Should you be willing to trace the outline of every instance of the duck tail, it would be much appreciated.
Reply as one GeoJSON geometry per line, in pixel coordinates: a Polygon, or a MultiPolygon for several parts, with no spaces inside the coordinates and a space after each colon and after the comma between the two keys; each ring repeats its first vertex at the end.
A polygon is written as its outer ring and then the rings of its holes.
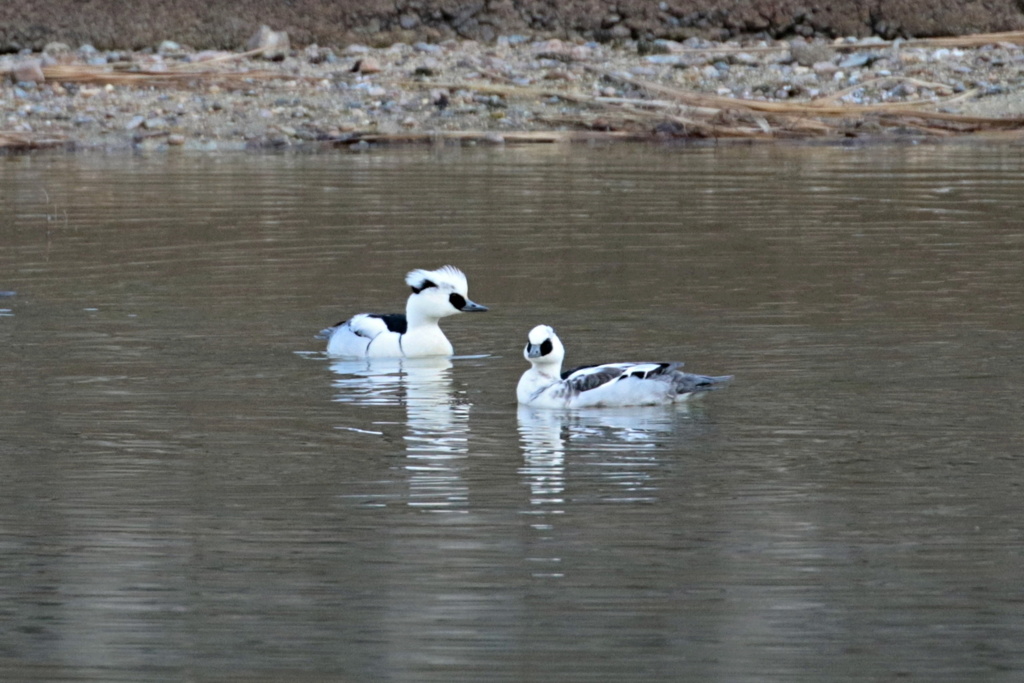
{"type": "Polygon", "coordinates": [[[674,383],[678,394],[682,394],[716,390],[721,388],[725,384],[733,379],[733,375],[719,376],[708,376],[685,373],[678,373],[674,383]]]}

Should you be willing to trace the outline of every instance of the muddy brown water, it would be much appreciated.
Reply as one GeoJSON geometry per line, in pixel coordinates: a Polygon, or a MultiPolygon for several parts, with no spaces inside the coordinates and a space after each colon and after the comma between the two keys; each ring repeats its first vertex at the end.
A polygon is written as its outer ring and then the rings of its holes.
{"type": "Polygon", "coordinates": [[[0,159],[0,672],[5,680],[545,681],[700,680],[1019,680],[1024,671],[1022,350],[1024,346],[1024,159],[1016,147],[834,147],[421,149],[360,155],[41,156],[0,159]],[[590,411],[568,414],[517,409],[514,394],[526,332],[538,322],[556,326],[572,363],[614,360],[685,360],[690,371],[737,375],[733,385],[688,408],[590,411]],[[402,310],[406,270],[451,262],[468,272],[471,297],[493,310],[444,321],[459,356],[449,361],[369,364],[327,360],[313,333],[355,312],[402,310]]]}

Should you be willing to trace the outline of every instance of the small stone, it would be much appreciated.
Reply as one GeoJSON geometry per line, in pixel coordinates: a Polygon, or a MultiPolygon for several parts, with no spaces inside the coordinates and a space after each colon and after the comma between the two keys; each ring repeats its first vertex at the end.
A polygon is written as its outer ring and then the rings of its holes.
{"type": "Polygon", "coordinates": [[[791,56],[799,65],[810,67],[817,63],[834,60],[835,52],[831,46],[822,44],[804,43],[794,43],[790,49],[791,56]]]}
{"type": "Polygon", "coordinates": [[[408,13],[400,15],[399,20],[399,24],[403,30],[411,30],[419,26],[420,20],[418,16],[408,13]]]}
{"type": "Polygon", "coordinates": [[[42,68],[42,61],[39,59],[25,59],[16,63],[12,72],[13,80],[18,83],[41,83],[45,81],[45,77],[42,68]]]}
{"type": "Polygon", "coordinates": [[[322,48],[314,44],[307,47],[304,52],[304,55],[307,61],[311,64],[321,64],[330,61],[334,56],[333,51],[329,48],[322,48]]]}
{"type": "Polygon", "coordinates": [[[159,55],[177,54],[182,52],[182,46],[174,41],[168,40],[164,40],[159,45],[157,49],[159,55]]]}
{"type": "Polygon", "coordinates": [[[343,49],[343,54],[348,55],[364,55],[370,53],[370,48],[365,45],[359,44],[352,44],[343,49]]]}
{"type": "Polygon", "coordinates": [[[248,40],[247,51],[260,51],[263,58],[270,60],[280,60],[287,56],[290,46],[289,38],[287,32],[272,30],[269,26],[261,25],[260,29],[248,40]]]}
{"type": "Polygon", "coordinates": [[[140,115],[136,115],[129,120],[125,127],[128,131],[137,129],[142,126],[145,121],[145,117],[140,115]]]}
{"type": "Polygon", "coordinates": [[[586,46],[582,45],[578,45],[572,47],[568,52],[568,56],[574,61],[585,61],[591,59],[593,56],[593,50],[586,46]]]}
{"type": "Polygon", "coordinates": [[[43,49],[43,54],[55,56],[67,54],[71,52],[71,48],[66,43],[54,41],[46,44],[43,49]]]}
{"type": "Polygon", "coordinates": [[[143,120],[142,126],[147,130],[165,130],[169,126],[165,119],[158,117],[154,117],[143,120]]]}
{"type": "Polygon", "coordinates": [[[876,57],[869,53],[855,53],[845,57],[838,63],[838,67],[846,69],[853,68],[859,68],[868,65],[876,57]]]}
{"type": "Polygon", "coordinates": [[[370,74],[379,73],[382,69],[380,62],[372,57],[363,57],[356,62],[352,69],[353,72],[364,74],[370,74]]]}
{"type": "Polygon", "coordinates": [[[178,134],[170,134],[167,138],[167,144],[171,146],[180,146],[185,144],[186,140],[184,135],[178,134]]]}

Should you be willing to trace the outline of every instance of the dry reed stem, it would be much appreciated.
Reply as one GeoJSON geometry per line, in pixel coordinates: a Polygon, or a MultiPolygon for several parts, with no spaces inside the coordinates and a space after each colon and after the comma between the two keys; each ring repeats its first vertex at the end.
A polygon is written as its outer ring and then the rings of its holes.
{"type": "Polygon", "coordinates": [[[19,150],[27,150],[40,149],[60,146],[68,144],[68,139],[64,136],[48,134],[28,133],[17,131],[0,131],[0,149],[19,150]]]}
{"type": "Polygon", "coordinates": [[[582,131],[550,130],[548,131],[514,131],[497,134],[489,131],[447,131],[411,133],[377,134],[369,133],[356,135],[352,138],[338,141],[347,144],[362,141],[373,143],[406,143],[456,141],[462,142],[469,141],[497,144],[504,143],[539,143],[544,144],[581,142],[603,140],[632,140],[649,139],[649,136],[626,131],[582,131]]]}
{"type": "MultiPolygon", "coordinates": [[[[512,98],[536,99],[553,96],[603,111],[606,115],[619,117],[625,125],[675,123],[689,135],[707,137],[772,137],[845,135],[858,132],[859,127],[869,123],[882,128],[910,128],[935,136],[947,136],[1001,128],[1010,129],[1024,128],[1024,118],[996,118],[964,115],[932,110],[925,107],[944,105],[973,96],[974,90],[951,97],[912,102],[850,105],[834,102],[851,90],[815,101],[773,102],[741,99],[682,90],[590,66],[589,71],[660,96],[656,99],[596,97],[552,87],[536,87],[486,83],[430,83],[430,87],[470,90],[512,98]]],[[[587,117],[581,115],[574,117],[558,117],[562,121],[569,120],[579,127],[590,127],[594,123],[587,117]]],[[[909,79],[914,84],[922,86],[927,82],[909,79]]],[[[426,83],[409,83],[423,87],[426,83]]]]}
{"type": "Polygon", "coordinates": [[[47,81],[96,84],[135,85],[170,83],[178,83],[196,80],[215,81],[232,81],[252,79],[288,79],[295,80],[296,76],[263,71],[199,71],[177,70],[159,71],[141,70],[137,71],[113,70],[106,67],[95,67],[83,65],[53,65],[43,67],[43,74],[47,81]]]}
{"type": "Polygon", "coordinates": [[[722,109],[742,110],[781,114],[791,114],[807,116],[862,116],[866,113],[876,113],[894,116],[924,117],[978,126],[1009,127],[1024,127],[1024,117],[995,118],[954,114],[945,112],[922,110],[925,105],[940,105],[963,98],[963,94],[952,98],[904,103],[889,103],[858,105],[848,105],[820,104],[816,101],[792,102],[776,102],[749,100],[685,91],[627,76],[597,70],[607,77],[625,82],[648,91],[652,91],[687,104],[722,109]]]}

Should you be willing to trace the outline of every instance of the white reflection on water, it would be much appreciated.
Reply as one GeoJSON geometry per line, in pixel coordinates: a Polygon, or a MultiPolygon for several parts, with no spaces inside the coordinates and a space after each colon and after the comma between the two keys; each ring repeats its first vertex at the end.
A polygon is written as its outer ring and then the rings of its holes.
{"type": "Polygon", "coordinates": [[[525,463],[519,472],[526,477],[531,490],[531,504],[541,506],[553,503],[552,494],[557,493],[557,502],[563,502],[565,490],[565,463],[567,451],[573,454],[580,464],[595,468],[598,478],[615,485],[617,492],[606,499],[621,502],[650,501],[654,490],[649,481],[649,469],[658,463],[657,449],[673,438],[681,414],[689,412],[687,407],[630,408],[559,411],[536,409],[520,406],[517,413],[520,437],[525,463]]]}
{"type": "MultiPolygon", "coordinates": [[[[332,362],[329,369],[338,376],[331,384],[337,391],[335,401],[372,407],[391,406],[405,408],[407,430],[404,437],[407,461],[403,468],[410,474],[408,505],[431,510],[464,511],[468,504],[468,488],[462,477],[463,460],[468,456],[468,421],[470,405],[456,397],[452,382],[452,361],[447,357],[412,359],[370,359],[332,362]]],[[[366,430],[346,428],[360,433],[381,434],[366,430]]]]}
{"type": "Polygon", "coordinates": [[[651,480],[651,473],[664,453],[663,448],[673,440],[680,415],[687,408],[637,408],[555,411],[519,406],[517,414],[523,464],[518,471],[530,492],[529,507],[522,512],[533,517],[530,527],[537,533],[537,545],[532,548],[529,561],[550,568],[532,572],[535,577],[561,578],[565,576],[556,535],[556,521],[574,504],[591,495],[596,487],[603,502],[651,502],[655,500],[656,487],[651,480]],[[567,470],[571,467],[580,490],[571,490],[567,470]]]}

